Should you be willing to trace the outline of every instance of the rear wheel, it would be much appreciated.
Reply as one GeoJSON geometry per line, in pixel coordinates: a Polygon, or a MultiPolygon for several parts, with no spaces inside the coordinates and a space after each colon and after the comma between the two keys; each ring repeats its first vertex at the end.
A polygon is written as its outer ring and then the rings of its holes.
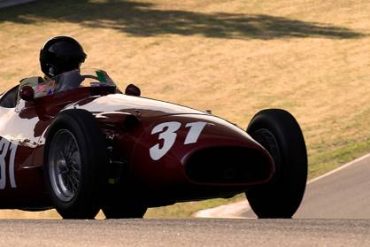
{"type": "Polygon", "coordinates": [[[298,123],[292,115],[286,111],[278,109],[269,109],[258,112],[252,119],[246,131],[269,152],[275,162],[276,168],[276,172],[273,178],[269,184],[247,190],[246,195],[251,207],[259,218],[291,218],[299,207],[303,197],[307,180],[307,153],[303,135],[298,123]]]}
{"type": "Polygon", "coordinates": [[[126,180],[126,175],[124,175],[128,173],[128,170],[123,170],[119,179],[116,184],[109,184],[106,188],[104,195],[104,203],[102,206],[102,210],[104,214],[107,219],[133,218],[142,218],[147,211],[147,207],[145,203],[139,197],[141,193],[135,189],[129,188],[129,184],[126,180]]]}
{"type": "Polygon", "coordinates": [[[91,219],[95,217],[100,208],[99,201],[104,183],[107,160],[104,138],[92,114],[84,110],[74,109],[61,112],[56,118],[49,130],[45,146],[45,179],[51,199],[56,209],[63,218],[91,219]]]}
{"type": "Polygon", "coordinates": [[[131,201],[124,203],[125,202],[120,203],[118,202],[109,206],[105,206],[102,210],[107,219],[131,218],[142,218],[146,212],[148,208],[141,203],[130,202],[131,201]]]}

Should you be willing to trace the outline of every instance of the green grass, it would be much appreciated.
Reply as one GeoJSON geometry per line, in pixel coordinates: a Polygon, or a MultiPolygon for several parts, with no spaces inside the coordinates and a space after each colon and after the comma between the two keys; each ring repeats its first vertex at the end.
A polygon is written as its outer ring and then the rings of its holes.
{"type": "MultiPolygon", "coordinates": [[[[5,90],[26,76],[39,75],[38,54],[40,47],[49,37],[62,34],[73,35],[83,44],[88,55],[85,67],[98,67],[106,69],[122,88],[132,82],[141,87],[144,96],[165,100],[190,106],[197,109],[211,109],[213,113],[245,127],[256,112],[264,108],[283,108],[294,114],[301,126],[307,143],[309,163],[309,177],[314,178],[370,151],[370,36],[370,2],[361,0],[297,0],[293,2],[286,0],[232,0],[176,1],[156,0],[150,1],[88,0],[72,1],[40,0],[30,4],[0,10],[0,42],[2,46],[0,53],[0,89],[5,90]]],[[[215,206],[231,200],[217,200],[195,202],[149,210],[146,217],[188,217],[196,210],[206,207],[215,206]]],[[[238,196],[232,200],[241,200],[244,196],[238,196]]]]}

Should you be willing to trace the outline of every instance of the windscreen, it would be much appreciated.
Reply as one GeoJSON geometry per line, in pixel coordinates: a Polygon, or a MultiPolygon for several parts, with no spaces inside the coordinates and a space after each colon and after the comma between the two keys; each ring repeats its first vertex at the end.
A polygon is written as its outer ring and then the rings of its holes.
{"type": "Polygon", "coordinates": [[[39,83],[35,83],[31,85],[34,90],[34,94],[35,98],[38,98],[49,95],[70,90],[81,87],[99,87],[103,86],[116,87],[116,85],[114,82],[105,71],[97,69],[83,69],[79,70],[74,70],[63,73],[56,76],[52,78],[46,78],[43,82],[39,83]]]}

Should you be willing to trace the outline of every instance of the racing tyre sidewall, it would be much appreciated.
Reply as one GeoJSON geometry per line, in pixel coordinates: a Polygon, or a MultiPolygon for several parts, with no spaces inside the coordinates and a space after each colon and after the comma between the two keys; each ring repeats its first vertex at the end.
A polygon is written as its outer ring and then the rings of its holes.
{"type": "Polygon", "coordinates": [[[307,153],[304,138],[300,127],[297,121],[289,112],[279,109],[267,109],[259,112],[253,117],[246,131],[269,152],[274,161],[276,168],[275,174],[270,183],[257,187],[251,189],[246,192],[246,195],[251,207],[259,218],[291,218],[298,208],[303,198],[307,180],[307,153]]]}

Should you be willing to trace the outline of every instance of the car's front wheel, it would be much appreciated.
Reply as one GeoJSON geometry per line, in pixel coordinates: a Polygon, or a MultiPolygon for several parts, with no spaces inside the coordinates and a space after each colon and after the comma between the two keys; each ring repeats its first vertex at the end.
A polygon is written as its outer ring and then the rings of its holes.
{"type": "Polygon", "coordinates": [[[98,127],[95,119],[92,114],[84,110],[74,109],[63,111],[58,115],[48,131],[45,147],[45,178],[51,200],[59,214],[64,218],[91,219],[95,217],[98,212],[100,207],[99,203],[105,179],[105,174],[107,158],[103,135],[98,127]]]}
{"type": "Polygon", "coordinates": [[[293,116],[285,110],[277,109],[267,109],[259,112],[253,117],[246,131],[269,152],[273,159],[276,166],[276,172],[270,183],[265,185],[248,190],[246,195],[251,207],[259,218],[291,218],[298,208],[302,200],[304,194],[307,178],[307,154],[306,147],[303,135],[299,125],[293,116]]]}

